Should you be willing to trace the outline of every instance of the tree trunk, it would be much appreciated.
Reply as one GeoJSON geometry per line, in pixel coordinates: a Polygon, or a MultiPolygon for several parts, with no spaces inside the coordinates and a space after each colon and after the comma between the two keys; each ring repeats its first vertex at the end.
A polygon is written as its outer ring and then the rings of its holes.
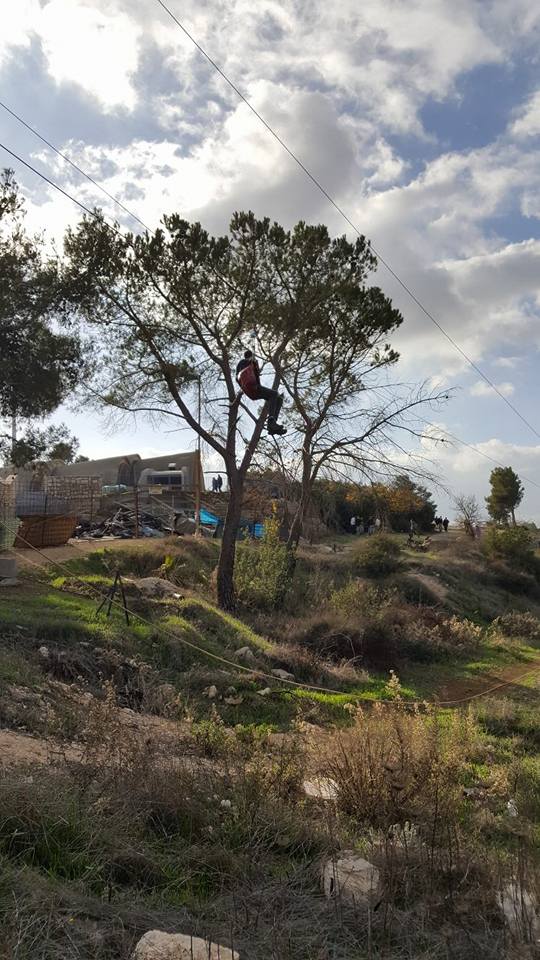
{"type": "Polygon", "coordinates": [[[220,608],[230,611],[235,609],[236,600],[234,586],[234,568],[236,549],[236,540],[241,517],[243,490],[243,481],[238,475],[234,476],[229,475],[229,500],[224,524],[221,547],[217,570],[217,598],[220,608]]]}
{"type": "Polygon", "coordinates": [[[14,461],[17,442],[17,415],[16,410],[14,407],[12,411],[11,426],[11,458],[12,464],[14,461]]]}
{"type": "Polygon", "coordinates": [[[311,461],[305,460],[303,471],[301,493],[300,500],[292,522],[287,543],[289,549],[294,550],[298,545],[303,528],[303,523],[308,509],[311,502],[313,482],[311,467],[311,461]]]}
{"type": "Polygon", "coordinates": [[[511,510],[512,524],[514,527],[516,526],[515,511],[513,507],[511,507],[511,510]]]}

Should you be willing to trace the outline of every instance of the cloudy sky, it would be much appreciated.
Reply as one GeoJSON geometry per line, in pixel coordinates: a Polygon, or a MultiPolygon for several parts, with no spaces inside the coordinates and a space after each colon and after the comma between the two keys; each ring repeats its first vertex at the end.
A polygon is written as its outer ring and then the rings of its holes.
{"type": "MultiPolygon", "coordinates": [[[[539,433],[540,265],[540,5],[534,0],[409,0],[280,0],[168,0],[169,6],[300,157],[432,313],[539,433]]],[[[232,210],[250,208],[290,226],[298,219],[327,223],[334,234],[346,231],[346,224],[154,0],[18,0],[3,5],[0,39],[0,95],[4,102],[74,159],[152,228],[164,212],[176,210],[216,231],[225,231],[232,210]]],[[[494,394],[381,266],[377,280],[406,316],[397,344],[402,354],[400,376],[411,383],[428,377],[456,389],[453,400],[434,417],[441,427],[540,484],[540,439],[494,394]]],[[[60,416],[76,433],[87,456],[136,450],[145,455],[194,445],[193,437],[160,433],[140,421],[113,434],[98,420],[62,409],[60,416]]],[[[100,205],[131,227],[137,226],[0,108],[0,139],[87,204],[100,205]]],[[[78,209],[0,150],[0,163],[13,166],[28,198],[30,224],[57,237],[78,218],[78,209]]],[[[423,441],[449,487],[484,496],[492,463],[467,446],[438,449],[423,441]]],[[[540,519],[540,488],[529,484],[521,515],[540,519]]],[[[439,495],[443,509],[450,509],[447,496],[439,495]]]]}

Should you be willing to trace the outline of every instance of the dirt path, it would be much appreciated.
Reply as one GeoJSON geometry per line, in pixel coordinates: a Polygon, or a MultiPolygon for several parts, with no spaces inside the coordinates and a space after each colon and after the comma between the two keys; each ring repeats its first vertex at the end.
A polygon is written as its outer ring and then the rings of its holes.
{"type": "MultiPolygon", "coordinates": [[[[0,771],[16,766],[37,765],[41,766],[50,762],[52,754],[52,744],[46,740],[31,736],[17,731],[5,729],[0,731],[0,771]]],[[[68,747],[65,752],[73,758],[77,755],[73,749],[68,747]]]]}
{"type": "Polygon", "coordinates": [[[498,689],[493,690],[493,696],[502,697],[518,692],[522,694],[526,692],[532,696],[536,696],[540,685],[540,659],[534,661],[518,663],[497,671],[470,677],[450,679],[436,691],[436,696],[439,701],[448,701],[481,695],[500,684],[505,684],[498,689]],[[532,683],[532,686],[524,686],[525,682],[532,683]],[[534,670],[538,671],[535,678],[533,674],[534,670]]]}
{"type": "Polygon", "coordinates": [[[68,541],[64,546],[40,548],[40,554],[29,548],[17,548],[16,557],[18,565],[22,568],[30,568],[38,564],[45,567],[49,562],[64,562],[82,557],[103,549],[111,550],[124,549],[128,546],[136,550],[138,546],[148,545],[149,540],[144,538],[127,540],[119,539],[109,539],[105,539],[68,541]]]}

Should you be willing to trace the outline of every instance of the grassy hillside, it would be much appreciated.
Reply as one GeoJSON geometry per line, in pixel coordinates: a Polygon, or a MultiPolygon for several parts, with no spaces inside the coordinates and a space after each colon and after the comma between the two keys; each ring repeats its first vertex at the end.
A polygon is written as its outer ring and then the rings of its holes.
{"type": "Polygon", "coordinates": [[[538,678],[540,670],[540,593],[517,578],[508,584],[478,548],[462,538],[440,536],[425,554],[404,549],[401,537],[394,568],[375,576],[368,541],[350,539],[301,550],[296,569],[280,581],[282,554],[244,547],[238,581],[240,605],[235,617],[217,610],[212,600],[216,544],[186,540],[123,544],[85,556],[80,549],[58,566],[25,567],[19,586],[1,591],[0,618],[0,958],[128,958],[139,935],[152,928],[204,935],[240,951],[241,958],[293,960],[421,957],[428,960],[535,956],[531,909],[522,910],[513,940],[498,906],[499,891],[511,879],[533,896],[538,888],[540,789],[538,678]],[[320,893],[320,865],[344,848],[356,850],[380,869],[381,885],[369,909],[342,896],[328,901],[320,893]],[[118,569],[123,575],[131,617],[127,625],[121,608],[96,616],[97,602],[118,569]],[[306,796],[303,780],[331,779],[334,800],[306,796]],[[456,709],[423,705],[420,700],[468,700],[456,709]],[[271,671],[286,671],[295,681],[284,685],[271,671]],[[167,582],[154,596],[150,576],[167,582]]]}

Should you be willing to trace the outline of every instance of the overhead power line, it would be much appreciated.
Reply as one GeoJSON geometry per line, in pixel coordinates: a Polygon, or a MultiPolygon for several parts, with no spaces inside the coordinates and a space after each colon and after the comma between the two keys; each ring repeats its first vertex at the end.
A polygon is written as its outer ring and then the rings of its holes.
{"type": "MultiPolygon", "coordinates": [[[[92,217],[99,218],[99,214],[92,210],[61,187],[39,170],[1,142],[0,143],[0,148],[26,167],[35,174],[92,217]]],[[[484,452],[480,450],[475,446],[459,438],[445,430],[436,428],[445,433],[447,438],[469,448],[479,455],[490,461],[498,466],[505,466],[503,464],[484,452]]],[[[530,478],[523,476],[523,480],[539,488],[540,484],[530,478]]],[[[104,221],[107,227],[122,236],[121,232],[114,226],[104,221]]],[[[441,442],[441,438],[436,438],[426,435],[429,438],[441,442]]]]}
{"type": "Polygon", "coordinates": [[[46,182],[55,189],[82,209],[86,213],[93,217],[98,217],[97,213],[89,208],[85,204],[74,197],[44,174],[9,148],[0,141],[0,148],[46,182]]]}
{"type": "MultiPolygon", "coordinates": [[[[475,445],[463,440],[445,429],[441,429],[434,424],[430,424],[440,433],[445,435],[444,437],[436,436],[429,434],[424,434],[425,438],[441,443],[445,443],[452,441],[470,449],[475,453],[499,467],[505,468],[505,464],[481,450],[475,445]]],[[[520,479],[527,483],[540,489],[540,483],[525,475],[520,472],[520,479]]]]}
{"type": "MultiPolygon", "coordinates": [[[[362,236],[362,232],[316,177],[261,114],[204,48],[188,30],[163,0],[156,1],[170,17],[184,34],[211,65],[305,174],[339,214],[358,236],[362,236]]],[[[463,349],[401,278],[377,249],[371,243],[371,248],[378,259],[401,287],[432,323],[465,360],[532,432],[540,439],[540,433],[484,372],[463,349]]]]}
{"type": "Polygon", "coordinates": [[[49,148],[55,152],[59,157],[84,177],[107,197],[120,207],[125,213],[141,225],[146,231],[151,232],[149,227],[143,221],[97,181],[69,157],[14,111],[0,99],[0,105],[3,109],[41,141],[49,148]]]}

